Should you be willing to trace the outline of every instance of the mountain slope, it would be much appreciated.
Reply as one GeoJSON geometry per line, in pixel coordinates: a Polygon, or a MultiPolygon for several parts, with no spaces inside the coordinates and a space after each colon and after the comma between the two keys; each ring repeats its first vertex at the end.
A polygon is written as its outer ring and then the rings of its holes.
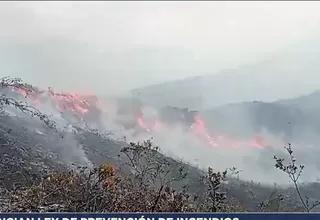
{"type": "Polygon", "coordinates": [[[315,36],[314,39],[307,39],[298,43],[287,49],[271,55],[264,61],[244,66],[229,70],[224,70],[219,73],[173,81],[169,82],[137,89],[133,91],[134,96],[139,96],[143,102],[157,103],[159,105],[173,105],[177,107],[186,107],[193,108],[197,110],[212,108],[231,103],[235,103],[247,101],[259,101],[270,102],[282,99],[287,99],[312,92],[320,88],[320,80],[318,80],[318,74],[320,70],[317,59],[320,54],[320,42],[315,36]],[[154,101],[155,96],[160,100],[154,101]]]}
{"type": "Polygon", "coordinates": [[[298,108],[302,110],[311,112],[320,109],[320,91],[316,91],[309,94],[300,96],[296,98],[279,100],[274,103],[277,103],[295,108],[298,108]]]}
{"type": "MultiPolygon", "coordinates": [[[[1,174],[0,185],[0,189],[4,188],[9,189],[13,187],[27,187],[38,182],[42,177],[48,173],[58,171],[62,172],[77,168],[77,166],[97,166],[103,163],[117,164],[119,159],[118,155],[121,147],[125,143],[120,143],[102,137],[91,131],[83,132],[80,128],[79,133],[69,136],[67,131],[57,133],[36,120],[28,117],[23,118],[4,115],[0,115],[0,138],[1,142],[0,155],[1,159],[0,168],[1,174]]],[[[245,183],[236,179],[230,179],[226,186],[228,190],[228,198],[234,198],[241,202],[247,209],[259,211],[258,206],[260,202],[273,193],[274,189],[270,187],[252,183],[245,183]],[[254,194],[255,198],[251,199],[251,194],[254,194]]],[[[185,184],[189,184],[188,191],[194,193],[204,189],[199,189],[198,179],[202,175],[202,171],[185,163],[184,165],[188,171],[188,176],[185,181],[174,185],[178,189],[185,184]]],[[[283,189],[279,188],[277,193],[282,193],[288,196],[283,201],[285,209],[291,210],[300,207],[298,199],[295,194],[294,189],[290,188],[283,189]]],[[[316,184],[303,186],[304,194],[309,196],[312,201],[320,197],[312,191],[320,187],[316,184]]],[[[5,208],[7,204],[3,204],[4,200],[0,198],[1,207],[5,208]]],[[[177,163],[174,159],[170,159],[171,167],[177,163]]]]}
{"type": "MultiPolygon", "coordinates": [[[[69,171],[73,169],[77,170],[78,166],[85,166],[92,168],[104,163],[113,164],[117,165],[119,161],[127,162],[126,157],[119,153],[121,146],[130,146],[123,141],[117,141],[108,136],[104,136],[103,132],[89,129],[88,127],[84,128],[73,126],[75,130],[71,130],[67,127],[57,130],[47,126],[36,118],[30,118],[29,115],[19,114],[15,116],[4,111],[0,111],[0,116],[0,170],[1,174],[0,185],[0,190],[4,189],[9,189],[18,185],[26,187],[33,185],[43,179],[44,175],[53,171],[69,171]]],[[[301,111],[293,111],[286,109],[283,105],[271,103],[240,103],[226,106],[207,112],[209,116],[214,116],[220,114],[220,119],[223,113],[226,120],[231,115],[236,119],[235,113],[239,113],[251,115],[257,114],[258,119],[260,115],[258,113],[262,112],[271,119],[276,113],[280,119],[285,116],[284,121],[291,117],[297,117],[301,111]]],[[[245,183],[240,180],[232,178],[228,179],[225,186],[228,193],[228,197],[239,201],[249,210],[253,210],[257,211],[257,205],[272,193],[273,189],[267,186],[251,183],[245,183]],[[255,198],[250,198],[253,193],[255,198]]],[[[220,153],[230,163],[237,159],[244,160],[248,164],[257,168],[262,167],[259,172],[264,175],[274,168],[272,157],[275,154],[279,155],[279,150],[271,147],[266,149],[257,149],[261,155],[250,155],[248,151],[245,154],[235,153],[238,158],[228,158],[216,149],[212,149],[209,151],[202,151],[201,148],[196,149],[198,153],[207,154],[212,158],[220,153]]],[[[201,169],[185,163],[181,163],[158,152],[156,157],[163,158],[167,158],[168,164],[171,170],[181,164],[187,169],[188,173],[187,179],[172,186],[179,190],[186,190],[182,186],[188,184],[188,189],[191,194],[195,194],[205,189],[199,182],[199,177],[204,173],[201,169]]],[[[279,189],[278,191],[288,196],[284,199],[285,206],[290,210],[300,207],[299,201],[292,188],[279,189]]],[[[311,200],[320,199],[320,195],[313,191],[320,186],[316,184],[302,186],[304,193],[309,196],[311,200]]],[[[313,152],[313,157],[303,155],[303,163],[305,158],[315,164],[317,152],[313,152]]],[[[6,207],[3,203],[2,197],[0,200],[1,208],[6,207]]],[[[268,122],[268,120],[256,122],[262,124],[268,122]]],[[[63,120],[68,120],[67,115],[63,120]]],[[[298,125],[300,120],[296,120],[298,125]]],[[[188,152],[185,147],[184,152],[188,152]]],[[[142,162],[142,166],[146,165],[142,162]]]]}
{"type": "Polygon", "coordinates": [[[205,111],[201,114],[207,119],[213,130],[242,134],[243,135],[266,131],[272,134],[285,136],[287,139],[311,142],[315,142],[313,135],[320,134],[320,115],[319,110],[320,92],[314,92],[310,94],[291,99],[280,100],[273,102],[246,102],[231,104],[205,111]]]}

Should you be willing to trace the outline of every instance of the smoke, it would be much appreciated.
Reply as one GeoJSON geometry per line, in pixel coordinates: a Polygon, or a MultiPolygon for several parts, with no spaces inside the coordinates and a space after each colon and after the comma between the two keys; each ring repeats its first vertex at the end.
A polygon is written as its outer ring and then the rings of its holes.
{"type": "MultiPolygon", "coordinates": [[[[204,169],[210,166],[217,171],[221,171],[227,168],[235,167],[245,171],[240,178],[262,181],[264,176],[262,168],[260,171],[261,176],[257,175],[258,171],[251,168],[257,168],[257,166],[252,166],[258,156],[261,149],[257,149],[255,152],[241,149],[235,149],[229,146],[230,141],[222,140],[219,144],[224,147],[215,147],[210,145],[202,139],[193,135],[190,131],[186,131],[186,126],[182,124],[177,123],[158,132],[150,128],[147,132],[137,132],[133,129],[124,129],[121,125],[117,123],[116,109],[113,109],[108,116],[104,113],[100,119],[101,121],[100,132],[108,132],[112,135],[108,136],[115,140],[120,140],[124,137],[127,142],[141,142],[151,138],[155,145],[159,146],[162,152],[166,155],[176,159],[181,159],[198,167],[204,169]]],[[[73,162],[92,165],[86,156],[82,147],[74,137],[71,132],[67,132],[65,128],[72,122],[70,116],[66,119],[61,117],[61,114],[54,107],[53,103],[47,99],[36,107],[44,113],[51,115],[52,119],[57,123],[58,128],[64,130],[62,143],[54,136],[49,135],[48,138],[55,143],[61,143],[54,146],[52,150],[59,153],[61,160],[70,165],[73,162]]],[[[149,121],[157,118],[158,113],[153,109],[146,108],[146,117],[139,119],[149,121]]],[[[84,127],[84,125],[79,123],[75,125],[84,127]]],[[[125,116],[121,119],[126,120],[125,116]]],[[[88,126],[94,126],[92,123],[88,126]]]]}
{"type": "MultiPolygon", "coordinates": [[[[14,98],[19,101],[25,102],[27,105],[36,107],[42,113],[48,115],[52,121],[54,121],[58,132],[55,132],[50,128],[43,124],[43,123],[40,119],[36,117],[32,117],[28,114],[22,112],[18,109],[13,106],[5,106],[4,110],[9,116],[14,117],[18,117],[21,122],[22,126],[28,130],[35,139],[35,141],[40,140],[44,138],[46,143],[45,147],[46,151],[51,152],[57,155],[57,160],[63,164],[70,167],[74,167],[74,165],[80,165],[88,167],[94,167],[87,157],[83,147],[76,138],[70,126],[70,122],[60,116],[62,115],[54,109],[51,102],[49,101],[49,97],[45,100],[35,106],[33,102],[29,99],[24,99],[24,98],[15,96],[14,98]]],[[[7,96],[14,93],[6,92],[7,96]]]]}
{"type": "MultiPolygon", "coordinates": [[[[1,3],[0,12],[0,65],[4,74],[20,76],[35,84],[45,87],[47,83],[62,90],[83,90],[89,88],[99,94],[116,94],[141,86],[173,79],[203,74],[207,74],[262,59],[266,55],[295,42],[319,20],[319,4],[306,5],[303,3],[277,6],[267,3],[250,5],[250,3],[236,5],[213,3],[199,5],[186,3],[154,3],[130,4],[124,7],[121,3],[100,4],[78,3],[1,3]]],[[[153,142],[166,154],[194,164],[202,168],[210,166],[219,171],[232,167],[243,170],[239,178],[267,183],[287,183],[287,177],[274,168],[273,155],[287,156],[283,148],[291,140],[282,133],[275,133],[266,128],[257,129],[254,123],[254,112],[248,110],[243,106],[237,105],[201,115],[201,119],[191,131],[189,127],[178,123],[172,126],[164,126],[158,119],[152,130],[146,122],[158,117],[158,113],[149,109],[144,118],[133,118],[130,114],[121,116],[117,115],[117,105],[107,100],[106,112],[102,113],[96,121],[90,121],[89,126],[110,134],[113,140],[141,141],[152,138],[153,142]],[[133,128],[125,128],[121,122],[140,123],[141,132],[133,128]],[[268,146],[262,148],[258,138],[254,137],[257,132],[268,146]],[[204,126],[200,126],[202,121],[206,122],[204,126]]],[[[272,100],[276,97],[292,94],[301,93],[301,83],[306,81],[305,73],[314,71],[316,65],[311,63],[305,72],[305,65],[300,64],[302,57],[298,57],[295,62],[289,61],[270,69],[269,64],[253,69],[247,77],[237,73],[215,83],[206,80],[208,86],[199,86],[179,92],[191,96],[202,87],[209,96],[203,97],[209,106],[215,106],[233,101],[254,100],[272,100]],[[261,73],[252,80],[253,73],[261,73]],[[297,82],[292,87],[288,80],[297,82]],[[281,78],[271,77],[273,73],[281,78]],[[284,69],[289,74],[281,74],[284,69]]],[[[86,130],[88,122],[79,120],[79,115],[68,112],[62,113],[47,93],[38,104],[27,100],[55,121],[59,130],[65,131],[64,138],[48,135],[44,129],[34,131],[39,135],[47,135],[55,145],[48,146],[58,153],[64,162],[76,161],[81,164],[91,164],[86,155],[84,148],[72,134],[71,125],[76,125],[86,130]]],[[[298,160],[306,165],[306,169],[302,177],[304,181],[314,181],[319,166],[316,157],[318,153],[316,146],[307,149],[303,143],[292,143],[298,160]]],[[[313,129],[300,131],[300,136],[315,143],[319,141],[317,134],[313,129]]],[[[310,80],[302,86],[309,89],[317,87],[318,80],[310,80]]],[[[167,95],[160,92],[150,96],[156,103],[167,95]]],[[[7,109],[12,114],[27,117],[12,109],[7,109]]],[[[311,55],[304,53],[304,59],[310,60],[311,55]]],[[[75,95],[72,102],[79,102],[75,95]]],[[[81,112],[81,106],[73,106],[81,112]]],[[[311,75],[310,79],[315,79],[316,74],[311,75]]],[[[38,126],[29,126],[30,131],[34,128],[38,126]]],[[[249,72],[246,68],[241,72],[249,72]]]]}
{"type": "MultiPolygon", "coordinates": [[[[230,147],[221,148],[209,146],[200,141],[195,137],[184,131],[183,126],[177,126],[165,132],[156,134],[141,135],[130,140],[135,141],[142,141],[146,139],[152,139],[152,142],[159,147],[164,154],[173,158],[178,159],[191,164],[202,169],[207,169],[207,167],[211,167],[216,171],[223,171],[226,169],[234,167],[241,171],[240,178],[244,180],[258,182],[266,184],[272,184],[276,181],[278,183],[288,183],[288,179],[287,176],[280,173],[274,168],[273,154],[271,154],[276,152],[267,152],[267,149],[248,148],[248,146],[242,146],[246,148],[235,149],[229,146],[230,147]],[[275,179],[269,177],[271,176],[275,179]]],[[[228,146],[229,142],[225,141],[219,144],[223,146],[228,146]]]]}
{"type": "MultiPolygon", "coordinates": [[[[318,10],[320,5],[316,2],[311,3],[249,2],[245,3],[203,2],[134,2],[130,3],[112,2],[1,2],[0,13],[0,63],[3,74],[23,77],[33,84],[44,86],[50,85],[63,90],[91,88],[95,93],[104,94],[116,93],[155,83],[198,75],[217,73],[224,69],[235,68],[240,65],[251,63],[273,54],[278,50],[294,43],[307,33],[311,33],[319,20],[318,10]]],[[[247,79],[243,80],[246,88],[245,93],[255,94],[249,76],[250,86],[247,79]]],[[[236,100],[243,99],[239,92],[243,87],[236,87],[231,93],[236,95],[236,100]]],[[[281,78],[281,90],[289,78],[297,78],[297,76],[281,78]]],[[[271,97],[277,97],[281,91],[277,90],[271,97]]],[[[274,88],[275,80],[266,86],[274,88]]],[[[270,91],[263,90],[260,95],[269,94],[270,91]]],[[[223,100],[232,101],[224,93],[223,100]]],[[[263,74],[267,76],[273,71],[268,71],[263,74]]],[[[230,86],[228,81],[222,89],[230,86]]],[[[242,84],[235,80],[236,84],[242,84]]]]}
{"type": "MultiPolygon", "coordinates": [[[[134,114],[134,108],[125,107],[126,113],[119,116],[121,106],[116,99],[108,99],[103,101],[97,97],[91,98],[91,102],[82,100],[81,95],[59,93],[51,89],[38,97],[34,95],[27,99],[30,105],[34,105],[42,112],[50,116],[56,123],[59,130],[63,131],[63,138],[47,135],[48,139],[57,144],[49,147],[60,155],[61,160],[70,165],[74,162],[91,167],[94,162],[88,159],[83,147],[72,133],[72,127],[76,126],[86,130],[90,128],[98,129],[102,133],[107,133],[109,138],[116,141],[139,142],[151,139],[154,144],[160,147],[162,153],[175,159],[181,159],[186,162],[203,169],[210,167],[217,171],[221,171],[234,167],[241,171],[240,179],[258,182],[269,185],[275,182],[279,184],[288,184],[289,178],[275,168],[274,155],[286,158],[287,156],[283,147],[289,142],[289,138],[283,133],[275,133],[264,127],[258,129],[254,126],[255,122],[253,108],[247,103],[236,105],[230,105],[214,111],[199,114],[194,119],[192,127],[180,122],[167,124],[161,120],[160,111],[149,106],[142,108],[140,114],[134,114]],[[98,111],[93,108],[93,104],[99,107],[98,111]],[[254,137],[259,130],[259,137],[254,137]],[[132,124],[127,128],[125,124],[132,124]],[[93,117],[89,117],[91,112],[93,117]],[[216,116],[211,118],[208,116],[216,116]]],[[[320,152],[314,147],[302,148],[302,143],[292,143],[298,161],[307,166],[301,178],[302,181],[310,182],[318,180],[314,173],[318,172],[320,165],[317,161],[314,152],[320,152]]],[[[46,135],[46,131],[37,129],[36,134],[46,135]]],[[[305,131],[304,136],[316,136],[310,132],[305,131]]],[[[37,126],[28,126],[32,129],[37,126]]],[[[20,93],[25,94],[21,89],[20,93]]]]}
{"type": "MultiPolygon", "coordinates": [[[[284,158],[286,163],[290,162],[288,155],[284,147],[291,143],[298,164],[306,165],[299,181],[306,182],[311,182],[318,181],[319,177],[316,173],[319,173],[320,164],[315,155],[319,154],[319,149],[315,146],[308,145],[304,142],[286,136],[284,132],[276,132],[264,127],[259,128],[259,134],[265,141],[267,147],[249,146],[250,142],[246,141],[241,142],[238,138],[243,137],[252,138],[256,129],[254,125],[255,118],[252,109],[245,108],[243,104],[228,106],[222,109],[224,113],[233,123],[230,125],[227,120],[216,120],[214,124],[211,120],[205,120],[206,124],[213,123],[209,126],[233,136],[236,141],[228,139],[220,139],[218,145],[211,145],[194,135],[185,129],[185,125],[178,123],[162,132],[150,131],[148,135],[144,134],[139,135],[131,139],[133,141],[142,141],[148,139],[152,139],[153,143],[158,146],[164,154],[176,159],[181,159],[202,169],[205,169],[210,166],[216,171],[222,171],[226,169],[235,167],[240,171],[240,179],[250,181],[258,182],[262,184],[271,185],[275,183],[285,185],[290,184],[290,180],[286,174],[275,168],[275,163],[274,156],[284,158]]],[[[300,135],[308,137],[309,141],[313,137],[313,144],[320,140],[316,137],[316,133],[305,130],[305,134],[300,135]]]]}

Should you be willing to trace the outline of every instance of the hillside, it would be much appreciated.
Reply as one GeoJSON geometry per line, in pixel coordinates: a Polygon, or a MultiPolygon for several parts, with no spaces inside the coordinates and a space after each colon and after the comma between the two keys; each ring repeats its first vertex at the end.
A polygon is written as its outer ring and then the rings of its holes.
{"type": "MultiPolygon", "coordinates": [[[[116,168],[119,163],[126,158],[124,154],[120,152],[121,146],[125,146],[125,142],[121,144],[99,135],[92,131],[88,131],[83,133],[81,131],[74,136],[65,132],[58,134],[35,119],[31,120],[27,118],[23,119],[1,115],[0,120],[1,129],[0,131],[2,143],[1,152],[1,162],[0,166],[1,170],[1,189],[9,190],[14,189],[14,195],[20,195],[20,187],[28,189],[28,186],[37,187],[37,184],[41,182],[41,179],[56,172],[65,172],[71,170],[77,170],[79,166],[83,166],[91,168],[98,167],[102,164],[113,164],[116,168]],[[120,162],[117,155],[122,155],[120,162]],[[75,143],[82,144],[77,146],[75,143]],[[78,141],[72,138],[76,137],[78,141]]],[[[286,189],[267,187],[252,183],[248,183],[232,178],[227,185],[221,186],[223,190],[227,190],[228,201],[229,205],[240,203],[247,210],[260,210],[259,205],[263,201],[267,203],[274,199],[276,202],[279,195],[283,194],[287,196],[283,202],[284,210],[301,210],[299,201],[295,195],[294,189],[286,189]]],[[[186,178],[172,184],[180,194],[182,185],[188,184],[188,192],[192,194],[198,194],[205,189],[199,178],[203,175],[203,171],[186,164],[179,165],[181,163],[171,159],[168,164],[173,172],[177,172],[172,168],[178,165],[184,167],[188,174],[186,178]]],[[[24,197],[19,200],[13,200],[19,207],[12,206],[10,209],[7,205],[4,193],[0,202],[4,203],[2,209],[8,208],[9,210],[22,211],[28,211],[31,204],[29,200],[34,197],[28,193],[24,197]],[[20,203],[24,202],[23,198],[29,199],[22,207],[20,203]]],[[[71,207],[63,209],[53,197],[52,202],[48,204],[43,204],[41,208],[33,207],[33,211],[45,210],[58,211],[72,211],[71,207]]],[[[318,185],[306,186],[304,193],[310,196],[311,200],[319,198],[313,193],[314,187],[318,188],[318,185]]],[[[48,185],[48,194],[51,187],[59,187],[54,185],[48,185]]],[[[270,206],[270,209],[276,210],[278,208],[270,206]]],[[[142,204],[146,202],[140,197],[142,204]]],[[[65,184],[61,178],[61,184],[65,184]]],[[[79,208],[73,211],[81,211],[79,208]]],[[[173,173],[171,175],[178,175],[173,173]]]]}
{"type": "MultiPolygon", "coordinates": [[[[243,181],[236,176],[240,174],[234,169],[227,169],[227,175],[209,168],[207,172],[196,166],[165,155],[155,146],[150,142],[136,143],[129,143],[115,139],[107,133],[86,126],[76,125],[64,115],[66,126],[57,126],[62,120],[56,124],[44,114],[36,109],[10,98],[2,90],[0,122],[1,157],[0,170],[1,174],[0,187],[2,195],[0,201],[2,211],[68,211],[109,211],[113,212],[134,211],[232,211],[294,211],[303,210],[294,188],[283,186],[274,187],[261,185],[257,183],[243,181]],[[210,197],[210,190],[215,190],[215,197],[210,197]]],[[[309,196],[312,202],[320,199],[318,183],[311,183],[300,186],[303,194],[309,196]]],[[[272,161],[272,154],[278,152],[266,149],[260,152],[270,154],[269,169],[274,169],[275,161],[272,161]]],[[[13,86],[23,86],[13,81],[13,86]]],[[[5,80],[0,84],[5,87],[5,80]]],[[[252,108],[258,112],[262,109],[252,108]]]]}
{"type": "Polygon", "coordinates": [[[308,134],[318,134],[320,131],[319,123],[320,117],[318,104],[320,99],[320,95],[318,91],[307,95],[300,96],[296,98],[274,101],[276,102],[262,102],[258,101],[250,102],[245,102],[234,104],[230,104],[202,112],[203,116],[207,119],[213,130],[229,132],[240,135],[248,135],[261,132],[266,131],[274,135],[282,135],[288,139],[305,141],[309,138],[308,134]]]}
{"type": "Polygon", "coordinates": [[[320,70],[316,57],[318,57],[320,52],[320,44],[317,35],[312,38],[308,39],[299,42],[286,49],[273,54],[260,62],[250,64],[227,70],[222,70],[219,72],[206,73],[206,76],[199,73],[198,77],[187,78],[137,89],[133,90],[133,94],[140,97],[142,101],[154,103],[153,98],[156,94],[161,105],[173,105],[177,107],[187,107],[199,110],[217,107],[231,103],[256,101],[272,102],[281,99],[290,99],[301,95],[310,93],[320,88],[320,82],[317,78],[320,70]]]}
{"type": "Polygon", "coordinates": [[[275,135],[278,134],[278,135],[282,134],[288,138],[301,138],[298,136],[306,128],[314,129],[317,124],[312,117],[300,109],[276,103],[252,102],[243,102],[245,103],[232,104],[206,111],[202,113],[207,120],[209,125],[211,125],[212,129],[221,132],[227,132],[236,135],[250,135],[250,134],[263,132],[264,130],[275,135]]]}
{"type": "Polygon", "coordinates": [[[310,112],[318,110],[320,107],[320,91],[316,91],[309,94],[300,96],[295,98],[289,99],[284,99],[276,101],[275,103],[277,103],[299,109],[310,112]]]}

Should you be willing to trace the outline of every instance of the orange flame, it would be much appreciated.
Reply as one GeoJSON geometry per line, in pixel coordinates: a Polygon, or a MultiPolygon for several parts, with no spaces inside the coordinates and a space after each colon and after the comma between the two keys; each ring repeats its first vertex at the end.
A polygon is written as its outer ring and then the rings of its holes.
{"type": "MultiPolygon", "coordinates": [[[[235,140],[227,135],[221,135],[215,136],[211,134],[208,129],[204,120],[202,120],[200,116],[194,116],[194,123],[191,127],[191,134],[198,138],[202,142],[206,145],[212,147],[219,148],[240,149],[242,145],[254,148],[264,148],[268,146],[261,137],[257,137],[250,140],[235,140]]],[[[80,95],[77,93],[56,93],[53,89],[49,87],[47,91],[51,99],[54,103],[57,109],[61,112],[70,110],[82,118],[89,113],[91,108],[93,107],[101,111],[106,112],[107,110],[107,105],[99,100],[96,96],[92,95],[80,95]]],[[[167,128],[166,124],[159,120],[155,120],[152,122],[146,122],[143,118],[142,112],[136,118],[136,124],[141,128],[147,131],[161,132],[167,128]]],[[[38,105],[42,102],[41,95],[46,91],[34,92],[28,92],[22,88],[12,88],[12,90],[19,93],[30,100],[34,105],[38,105]]]]}

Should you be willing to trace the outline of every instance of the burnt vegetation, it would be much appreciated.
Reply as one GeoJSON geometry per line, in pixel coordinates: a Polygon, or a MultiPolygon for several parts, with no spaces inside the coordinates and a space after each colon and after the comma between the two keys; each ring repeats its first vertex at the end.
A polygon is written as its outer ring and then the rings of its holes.
{"type": "MultiPolygon", "coordinates": [[[[84,153],[91,162],[78,160],[71,164],[65,163],[71,158],[64,158],[68,147],[63,140],[69,137],[59,130],[49,116],[44,114],[27,103],[8,96],[3,93],[0,97],[0,184],[1,194],[0,202],[1,212],[237,212],[260,211],[268,212],[289,211],[318,211],[320,193],[318,193],[320,186],[316,183],[305,185],[298,182],[305,166],[297,164],[291,144],[285,147],[288,154],[288,162],[283,158],[274,157],[274,166],[288,176],[292,183],[292,187],[282,188],[276,185],[272,187],[266,187],[254,182],[244,182],[239,179],[240,171],[233,167],[219,172],[210,167],[205,171],[184,162],[164,156],[159,149],[150,140],[140,143],[125,144],[121,142],[111,141],[107,134],[102,134],[95,130],[75,128],[73,134],[81,145],[84,153]],[[21,124],[28,124],[27,119],[9,116],[5,111],[6,106],[12,106],[31,117],[35,117],[52,136],[36,135],[29,126],[25,127],[21,124]]],[[[23,83],[20,79],[4,78],[0,80],[0,87],[4,89],[21,88],[32,93],[36,88],[23,83]]]]}

